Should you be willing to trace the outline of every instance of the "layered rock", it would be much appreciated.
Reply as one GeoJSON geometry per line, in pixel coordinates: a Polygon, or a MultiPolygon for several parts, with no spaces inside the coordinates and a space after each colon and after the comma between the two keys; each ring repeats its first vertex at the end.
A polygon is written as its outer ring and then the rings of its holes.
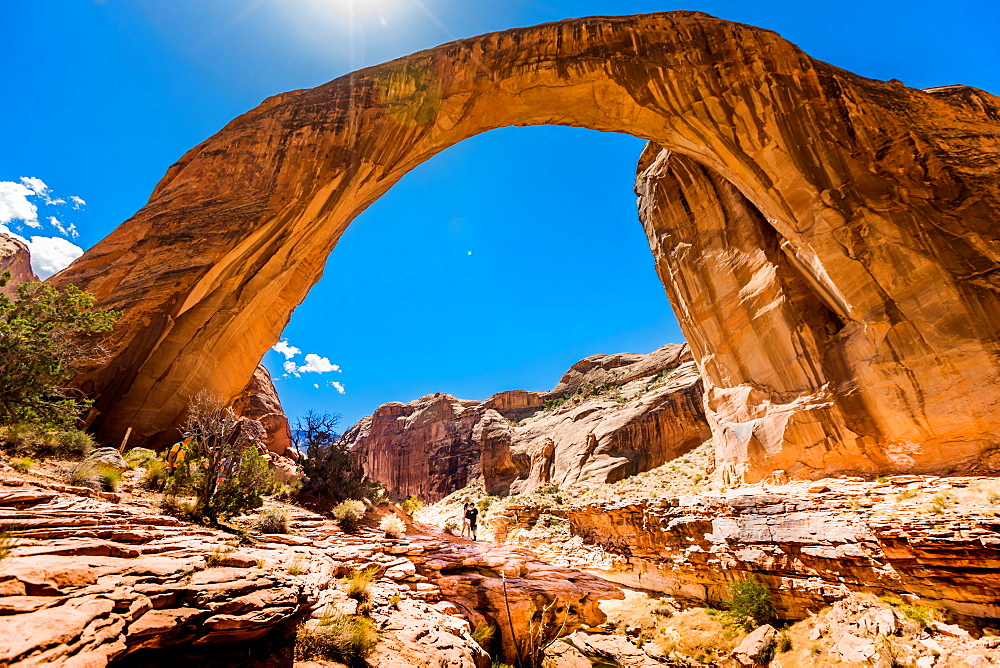
{"type": "Polygon", "coordinates": [[[354,570],[370,568],[376,573],[368,612],[380,630],[380,640],[371,664],[385,667],[489,666],[490,658],[471,637],[472,625],[485,620],[498,628],[502,646],[514,656],[518,640],[542,620],[548,635],[605,622],[598,601],[623,596],[617,586],[576,570],[545,565],[527,549],[449,539],[438,533],[416,533],[404,539],[388,539],[384,533],[363,527],[358,534],[345,534],[330,518],[287,505],[291,534],[255,534],[248,544],[240,544],[230,534],[180,522],[137,504],[117,504],[117,495],[87,491],[88,497],[57,485],[13,479],[0,486],[0,526],[15,526],[13,551],[0,562],[0,663],[11,666],[49,664],[63,665],[170,666],[180,658],[198,665],[290,665],[295,624],[333,612],[358,614],[358,602],[348,597],[343,576],[354,570]]]}
{"type": "Polygon", "coordinates": [[[578,19],[461,40],[351,74],[316,88],[273,96],[190,151],[171,167],[144,208],[52,280],[56,285],[76,284],[97,294],[99,304],[126,312],[108,343],[112,357],[78,377],[79,386],[96,397],[94,426],[106,442],[118,442],[131,423],[136,444],[168,439],[191,396],[204,389],[235,399],[312,285],[320,278],[328,255],[352,219],[416,165],[465,138],[498,127],[559,124],[635,134],[655,143],[644,159],[639,187],[645,226],[686,337],[708,379],[708,401],[723,465],[731,479],[755,479],[774,467],[813,477],[835,470],[929,470],[951,466],[996,468],[1000,432],[998,346],[1000,247],[993,230],[1000,211],[1000,102],[988,93],[960,86],[922,91],[860,77],[811,58],[775,33],[690,12],[578,19]]]}
{"type": "Polygon", "coordinates": [[[0,289],[4,294],[12,297],[16,295],[17,285],[23,282],[38,282],[39,280],[31,268],[29,248],[23,242],[8,235],[0,233],[0,275],[5,271],[11,271],[11,276],[6,286],[0,289]]]}
{"type": "MultiPolygon", "coordinates": [[[[569,519],[572,536],[567,547],[582,542],[584,547],[556,550],[549,558],[582,567],[586,564],[608,580],[718,606],[729,595],[729,583],[752,574],[771,589],[773,602],[783,618],[799,619],[853,592],[892,596],[947,610],[974,625],[995,626],[1000,614],[1000,524],[988,500],[1000,490],[993,479],[901,476],[882,483],[843,479],[762,487],[746,487],[726,492],[666,498],[639,499],[542,510],[569,519]]],[[[522,518],[538,518],[538,511],[519,513],[522,518]]]]}
{"type": "Polygon", "coordinates": [[[572,366],[552,392],[506,391],[481,402],[460,400],[440,392],[406,404],[396,402],[383,405],[345,433],[344,440],[363,464],[369,476],[405,496],[414,494],[425,501],[436,501],[464,486],[481,480],[490,494],[521,493],[544,485],[611,482],[657,466],[700,445],[710,433],[702,411],[701,383],[686,344],[669,344],[649,354],[593,355],[572,366]]]}

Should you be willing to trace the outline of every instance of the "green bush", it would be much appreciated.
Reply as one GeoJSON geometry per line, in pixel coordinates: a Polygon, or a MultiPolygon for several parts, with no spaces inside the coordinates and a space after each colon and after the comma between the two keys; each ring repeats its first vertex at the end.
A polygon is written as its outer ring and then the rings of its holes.
{"type": "Polygon", "coordinates": [[[141,483],[144,488],[155,491],[159,491],[163,489],[167,481],[167,468],[165,462],[158,460],[152,460],[146,463],[146,473],[141,483]]]}
{"type": "Polygon", "coordinates": [[[52,431],[33,424],[23,422],[0,428],[0,439],[10,450],[44,456],[64,457],[75,459],[87,455],[96,445],[92,437],[82,431],[74,430],[52,431]]]}
{"type": "Polygon", "coordinates": [[[194,522],[199,522],[201,518],[197,511],[196,505],[193,500],[183,500],[175,496],[168,495],[163,497],[160,504],[160,510],[165,514],[184,520],[194,522]]]}
{"type": "Polygon", "coordinates": [[[335,501],[367,498],[377,502],[386,499],[386,493],[380,484],[370,479],[365,473],[363,467],[334,430],[339,422],[341,416],[334,414],[321,414],[310,411],[302,418],[298,419],[294,433],[296,450],[305,451],[306,456],[302,463],[306,478],[303,491],[325,501],[335,501]]]}
{"type": "Polygon", "coordinates": [[[325,659],[342,662],[354,667],[365,667],[367,658],[374,650],[378,641],[378,634],[371,620],[358,615],[347,615],[326,613],[316,624],[304,624],[299,627],[296,638],[295,659],[303,661],[325,659]]]}
{"type": "Polygon", "coordinates": [[[261,512],[256,522],[257,529],[263,533],[270,534],[287,534],[289,529],[288,522],[289,517],[288,512],[282,509],[270,508],[261,512]]]}
{"type": "Polygon", "coordinates": [[[456,519],[450,519],[445,522],[443,528],[442,526],[444,532],[453,535],[458,535],[459,531],[459,525],[456,519]]]}
{"type": "MultiPolygon", "coordinates": [[[[78,392],[69,388],[68,383],[77,369],[100,360],[103,354],[98,336],[109,332],[121,314],[113,311],[92,309],[95,302],[94,296],[74,286],[58,289],[47,283],[24,282],[18,285],[16,300],[0,292],[0,424],[29,423],[47,427],[68,428],[75,424],[79,415],[92,404],[78,392]]],[[[0,287],[6,286],[10,279],[10,271],[5,271],[0,278],[0,287]]]]}
{"type": "Polygon", "coordinates": [[[339,524],[341,529],[347,532],[352,532],[356,530],[360,521],[363,517],[365,513],[366,507],[364,503],[358,500],[347,499],[336,506],[332,509],[332,514],[339,524]]]}
{"type": "Polygon", "coordinates": [[[37,462],[30,457],[27,456],[23,457],[15,458],[11,460],[11,466],[17,471],[21,473],[28,472],[32,466],[37,462]]]}
{"type": "Polygon", "coordinates": [[[770,590],[763,584],[758,581],[753,574],[745,579],[735,581],[730,583],[730,597],[723,601],[728,625],[739,627],[748,632],[775,619],[776,612],[771,602],[770,590]]]}
{"type": "Polygon", "coordinates": [[[150,462],[160,461],[159,455],[154,451],[147,448],[138,447],[131,449],[125,453],[124,458],[131,468],[135,468],[140,467],[147,468],[150,462]]]}
{"type": "Polygon", "coordinates": [[[229,518],[263,506],[262,494],[273,486],[273,473],[263,456],[254,447],[250,447],[243,453],[238,466],[235,471],[220,484],[210,499],[206,509],[207,516],[214,519],[216,517],[229,518]]]}
{"type": "Polygon", "coordinates": [[[424,503],[420,501],[416,495],[411,495],[410,497],[403,501],[400,505],[401,510],[409,516],[413,516],[418,511],[424,507],[424,503]]]}

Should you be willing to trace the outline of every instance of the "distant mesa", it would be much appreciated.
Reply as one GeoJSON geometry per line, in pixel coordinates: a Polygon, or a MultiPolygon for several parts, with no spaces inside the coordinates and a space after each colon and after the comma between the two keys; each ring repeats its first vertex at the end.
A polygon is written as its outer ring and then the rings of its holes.
{"type": "Polygon", "coordinates": [[[368,475],[401,497],[412,495],[432,503],[469,484],[482,483],[488,493],[498,495],[517,494],[550,485],[598,484],[616,481],[656,467],[697,447],[712,435],[702,409],[702,382],[686,344],[668,344],[649,354],[592,355],[572,366],[552,392],[505,391],[480,402],[463,400],[439,392],[405,404],[388,402],[350,428],[342,437],[362,463],[368,475]]]}

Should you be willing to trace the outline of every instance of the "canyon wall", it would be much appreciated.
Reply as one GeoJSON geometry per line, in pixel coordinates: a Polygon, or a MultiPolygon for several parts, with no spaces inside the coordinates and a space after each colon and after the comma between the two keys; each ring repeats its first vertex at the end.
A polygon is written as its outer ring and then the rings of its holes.
{"type": "Polygon", "coordinates": [[[668,344],[649,354],[593,355],[572,366],[551,393],[518,390],[499,393],[482,402],[464,401],[440,392],[406,404],[395,402],[380,406],[373,415],[362,419],[344,434],[344,440],[363,464],[368,475],[403,496],[415,495],[431,503],[469,484],[482,481],[488,493],[498,495],[525,492],[550,484],[567,485],[613,482],[657,466],[695,448],[711,435],[702,410],[701,382],[686,344],[668,344]]]}
{"type": "Polygon", "coordinates": [[[92,429],[114,442],[131,426],[136,444],[162,443],[177,425],[191,396],[206,388],[231,399],[238,395],[322,271],[327,257],[352,219],[414,167],[462,139],[499,127],[556,124],[632,134],[654,142],[644,158],[639,187],[644,223],[684,332],[705,375],[708,413],[719,441],[720,464],[731,480],[754,480],[775,467],[809,478],[832,472],[1000,468],[1000,378],[997,357],[1000,316],[1000,244],[994,231],[1000,212],[1000,102],[989,93],[959,86],[922,91],[858,76],[811,58],[772,31],[720,20],[695,12],[578,19],[468,38],[350,74],[315,88],[273,96],[183,156],[157,185],[147,205],[51,281],[59,286],[74,283],[126,314],[108,342],[111,359],[78,375],[77,384],[96,398],[92,429]]]}
{"type": "Polygon", "coordinates": [[[32,270],[30,262],[30,253],[28,247],[21,241],[0,232],[0,275],[5,271],[11,271],[11,276],[6,286],[0,288],[0,292],[12,297],[16,295],[18,283],[26,282],[38,282],[38,278],[32,270]]]}

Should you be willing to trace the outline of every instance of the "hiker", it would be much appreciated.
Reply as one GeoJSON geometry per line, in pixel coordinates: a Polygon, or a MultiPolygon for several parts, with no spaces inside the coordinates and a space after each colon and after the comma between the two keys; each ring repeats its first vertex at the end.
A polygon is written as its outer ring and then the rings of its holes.
{"type": "Polygon", "coordinates": [[[475,504],[467,502],[464,515],[465,523],[469,528],[472,540],[477,541],[477,524],[479,511],[475,504]]]}
{"type": "Polygon", "coordinates": [[[472,504],[468,502],[463,504],[462,513],[462,527],[460,535],[465,538],[468,532],[471,536],[471,532],[469,516],[469,509],[472,504]]]}
{"type": "Polygon", "coordinates": [[[174,444],[169,450],[167,460],[167,476],[172,476],[177,467],[182,464],[185,458],[187,446],[194,440],[190,433],[186,432],[183,435],[182,440],[174,444]]]}

